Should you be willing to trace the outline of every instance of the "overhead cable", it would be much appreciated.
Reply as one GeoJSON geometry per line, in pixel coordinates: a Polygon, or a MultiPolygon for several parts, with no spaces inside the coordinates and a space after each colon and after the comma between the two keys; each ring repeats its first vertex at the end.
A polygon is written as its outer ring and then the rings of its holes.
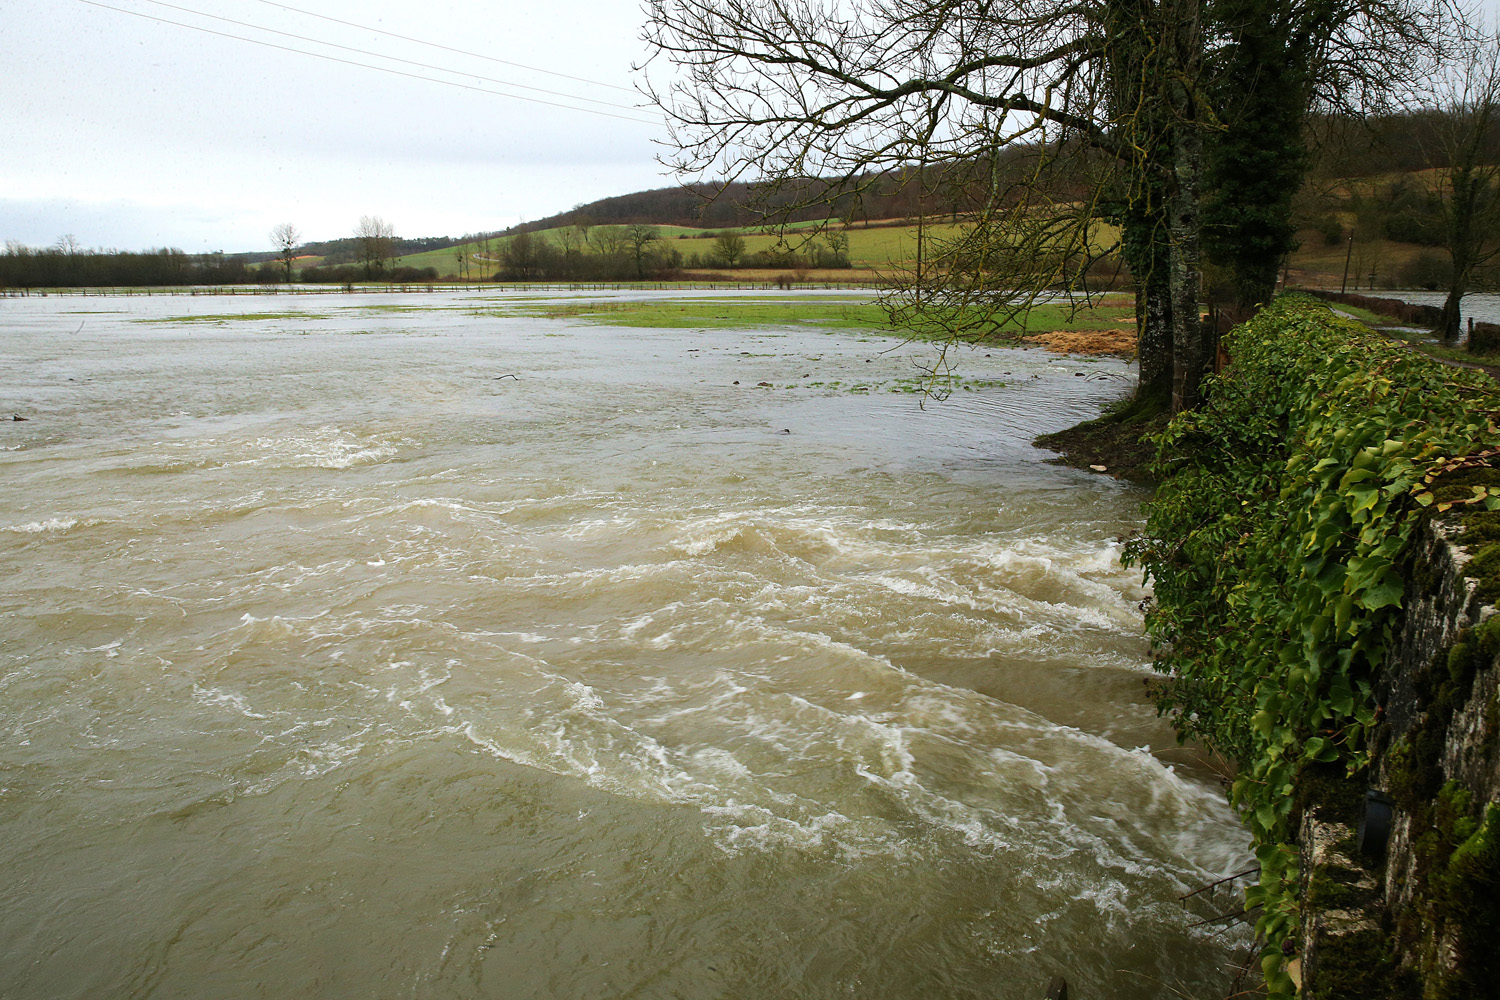
{"type": "Polygon", "coordinates": [[[660,124],[656,120],[619,114],[607,111],[509,93],[371,64],[365,63],[252,38],[117,7],[94,0],[78,0],[78,2],[164,24],[190,29],[217,36],[250,43],[269,48],[422,81],[435,83],[480,93],[644,124],[660,124]]]}
{"type": "Polygon", "coordinates": [[[635,94],[632,88],[588,79],[515,62],[480,53],[472,52],[418,39],[366,25],[359,24],[291,6],[271,0],[255,0],[263,4],[292,12],[418,44],[531,71],[635,94]]]}
{"type": "Polygon", "coordinates": [[[301,41],[430,70],[468,77],[485,82],[507,86],[628,111],[636,110],[634,107],[546,89],[416,61],[271,28],[169,3],[164,0],[143,0],[148,3],[180,12],[301,41]]]}

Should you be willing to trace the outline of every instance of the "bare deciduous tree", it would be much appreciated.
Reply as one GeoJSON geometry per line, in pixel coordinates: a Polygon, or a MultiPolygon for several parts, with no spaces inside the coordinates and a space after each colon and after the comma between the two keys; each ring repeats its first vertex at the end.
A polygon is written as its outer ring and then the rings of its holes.
{"type": "Polygon", "coordinates": [[[394,252],[395,234],[393,226],[378,216],[361,216],[353,236],[359,241],[361,259],[364,265],[367,279],[373,279],[382,272],[394,252]]]}
{"type": "MultiPolygon", "coordinates": [[[[669,112],[673,166],[685,174],[755,182],[765,204],[823,204],[845,216],[864,191],[908,185],[919,234],[916,263],[886,302],[897,324],[974,340],[999,331],[1049,287],[1081,288],[1091,265],[1114,243],[1099,225],[1106,195],[1134,202],[1142,186],[1127,179],[1148,163],[1170,198],[1194,197],[1193,126],[1181,127],[1182,141],[1145,133],[1196,112],[1194,62],[1198,0],[1026,0],[1005,4],[934,4],[924,0],[803,0],[765,5],[733,0],[650,0],[648,37],[679,72],[649,93],[669,112]],[[1155,72],[1139,73],[1136,90],[1107,88],[1108,18],[1149,17],[1141,44],[1121,57],[1133,60],[1147,50],[1166,54],[1155,72]],[[920,224],[942,214],[957,225],[939,234],[920,224]]],[[[1162,211],[1152,236],[1180,266],[1165,269],[1179,300],[1195,302],[1187,334],[1197,338],[1194,205],[1188,205],[1175,229],[1162,211]]],[[[1146,340],[1168,355],[1155,366],[1171,372],[1172,336],[1146,340]]],[[[1192,406],[1200,364],[1182,382],[1192,406]]]]}
{"type": "Polygon", "coordinates": [[[719,260],[728,268],[734,268],[743,256],[746,249],[746,243],[742,235],[737,232],[730,230],[719,233],[714,242],[714,251],[719,260]]]}
{"type": "Polygon", "coordinates": [[[627,253],[635,267],[637,280],[643,279],[648,266],[654,259],[660,243],[660,234],[657,227],[644,224],[633,224],[625,227],[624,236],[627,253]]]}
{"type": "Polygon", "coordinates": [[[1438,333],[1447,344],[1458,342],[1462,300],[1479,271],[1500,257],[1500,105],[1500,34],[1473,41],[1459,53],[1448,73],[1440,76],[1432,94],[1435,129],[1445,166],[1432,175],[1442,213],[1444,243],[1453,264],[1438,333]]]}
{"type": "Polygon", "coordinates": [[[556,232],[556,239],[563,266],[564,276],[570,279],[576,277],[580,258],[586,242],[583,229],[575,225],[561,227],[556,232]]]}
{"type": "Polygon", "coordinates": [[[288,221],[273,227],[269,235],[274,247],[277,251],[279,261],[283,264],[285,280],[289,284],[292,279],[292,265],[297,256],[296,248],[302,237],[296,226],[288,221]]]}
{"type": "Polygon", "coordinates": [[[523,231],[510,238],[499,254],[504,266],[504,276],[513,280],[528,281],[537,279],[542,264],[550,251],[545,235],[523,231]]]}

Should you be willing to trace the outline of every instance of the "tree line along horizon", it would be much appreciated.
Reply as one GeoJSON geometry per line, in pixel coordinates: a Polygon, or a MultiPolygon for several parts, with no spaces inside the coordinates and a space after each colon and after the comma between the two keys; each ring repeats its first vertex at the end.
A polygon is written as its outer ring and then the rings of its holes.
{"type": "MultiPolygon", "coordinates": [[[[174,247],[133,252],[87,248],[71,233],[45,248],[8,241],[0,258],[0,288],[271,283],[295,278],[310,283],[568,280],[669,280],[683,270],[731,270],[748,267],[795,271],[900,265],[903,261],[863,254],[841,227],[914,226],[919,216],[952,228],[978,207],[973,201],[954,203],[935,167],[917,184],[918,166],[876,177],[858,197],[848,196],[824,206],[803,206],[785,189],[767,198],[754,184],[682,185],[615,196],[508,229],[438,237],[402,238],[379,216],[363,217],[350,237],[306,241],[293,224],[283,223],[269,233],[272,251],[190,254],[174,247]],[[415,266],[403,261],[418,254],[424,260],[415,266]]],[[[1452,277],[1441,173],[1452,165],[1435,133],[1432,112],[1409,112],[1356,120],[1331,116],[1315,122],[1310,169],[1293,202],[1293,223],[1305,252],[1325,246],[1349,249],[1350,286],[1445,290],[1452,277]]],[[[1116,250],[1091,263],[1095,286],[1108,275],[1115,287],[1131,288],[1131,271],[1116,250]]],[[[1040,179],[1058,200],[1086,195],[1086,179],[1053,172],[1040,179]]],[[[1481,266],[1471,280],[1476,290],[1500,287],[1494,266],[1481,266]]],[[[1497,119],[1483,143],[1491,163],[1500,161],[1500,124],[1497,119]]],[[[1033,168],[1041,153],[1022,148],[1012,151],[1013,169],[1033,168]]]]}

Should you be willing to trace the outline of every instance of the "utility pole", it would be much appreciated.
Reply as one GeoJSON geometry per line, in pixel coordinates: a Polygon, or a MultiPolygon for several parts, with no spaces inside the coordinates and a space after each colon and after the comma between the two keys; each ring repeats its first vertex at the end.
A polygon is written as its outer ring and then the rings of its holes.
{"type": "Polygon", "coordinates": [[[1340,293],[1343,294],[1347,291],[1347,283],[1355,236],[1351,233],[1349,240],[1348,250],[1346,254],[1346,261],[1343,278],[1341,285],[1340,293]]]}

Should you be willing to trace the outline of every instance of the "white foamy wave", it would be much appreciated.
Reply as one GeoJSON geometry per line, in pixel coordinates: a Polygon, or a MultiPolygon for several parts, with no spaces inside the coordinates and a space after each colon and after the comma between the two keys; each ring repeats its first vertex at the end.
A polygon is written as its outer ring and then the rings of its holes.
{"type": "MultiPolygon", "coordinates": [[[[365,747],[364,743],[352,738],[339,740],[331,740],[313,747],[303,748],[296,766],[302,777],[307,778],[320,777],[337,769],[356,756],[365,747]]],[[[363,735],[370,727],[366,727],[354,736],[363,735]]]]}
{"type": "MultiPolygon", "coordinates": [[[[1076,863],[1130,888],[1167,870],[1196,873],[1234,821],[1211,793],[1175,775],[1153,758],[976,692],[923,678],[858,645],[789,626],[741,619],[744,636],[717,639],[708,670],[620,675],[594,668],[582,676],[511,648],[498,655],[489,643],[484,658],[452,658],[440,667],[419,659],[390,661],[372,693],[425,729],[458,735],[496,757],[638,801],[693,808],[701,815],[706,840],[727,853],[809,851],[844,857],[914,858],[959,849],[1024,867],[1040,882],[1076,863]],[[771,646],[742,659],[731,653],[746,643],[771,646]],[[1095,790],[1101,782],[1118,792],[1102,806],[1095,790]]],[[[680,614],[697,605],[677,602],[612,620],[598,635],[638,646],[669,626],[689,631],[680,614]]],[[[564,638],[497,630],[463,633],[539,643],[564,638]]],[[[338,762],[336,754],[302,761],[313,769],[338,762]]]]}
{"type": "Polygon", "coordinates": [[[850,818],[836,811],[799,819],[781,815],[763,806],[731,800],[721,805],[705,804],[701,806],[701,813],[713,821],[706,831],[722,851],[732,855],[747,850],[766,852],[789,849],[808,850],[822,848],[830,842],[847,842],[847,836],[853,825],[850,818]]]}
{"type": "Polygon", "coordinates": [[[679,537],[669,544],[672,550],[695,559],[723,552],[731,552],[763,555],[780,554],[798,558],[818,560],[841,553],[852,539],[841,536],[825,515],[810,517],[800,510],[794,512],[788,511],[725,512],[686,523],[678,527],[679,537]]]}
{"type": "Polygon", "coordinates": [[[345,469],[361,465],[375,464],[396,455],[397,447],[389,442],[366,442],[336,427],[326,426],[306,435],[295,434],[285,437],[261,437],[254,441],[255,447],[269,454],[255,461],[331,469],[345,469]]]}
{"type": "Polygon", "coordinates": [[[363,439],[331,424],[307,430],[297,429],[284,434],[262,434],[253,438],[211,437],[155,442],[153,446],[166,451],[138,456],[126,467],[136,472],[177,472],[227,467],[320,468],[338,470],[383,462],[397,454],[399,445],[410,443],[404,440],[363,439]]]}
{"type": "Polygon", "coordinates": [[[241,694],[216,688],[203,688],[196,684],[192,687],[194,700],[203,705],[228,709],[244,717],[254,719],[266,719],[267,715],[253,711],[247,699],[241,694]]]}
{"type": "Polygon", "coordinates": [[[32,534],[63,532],[71,529],[79,523],[75,518],[50,518],[45,520],[6,526],[3,530],[12,532],[32,534]]]}

